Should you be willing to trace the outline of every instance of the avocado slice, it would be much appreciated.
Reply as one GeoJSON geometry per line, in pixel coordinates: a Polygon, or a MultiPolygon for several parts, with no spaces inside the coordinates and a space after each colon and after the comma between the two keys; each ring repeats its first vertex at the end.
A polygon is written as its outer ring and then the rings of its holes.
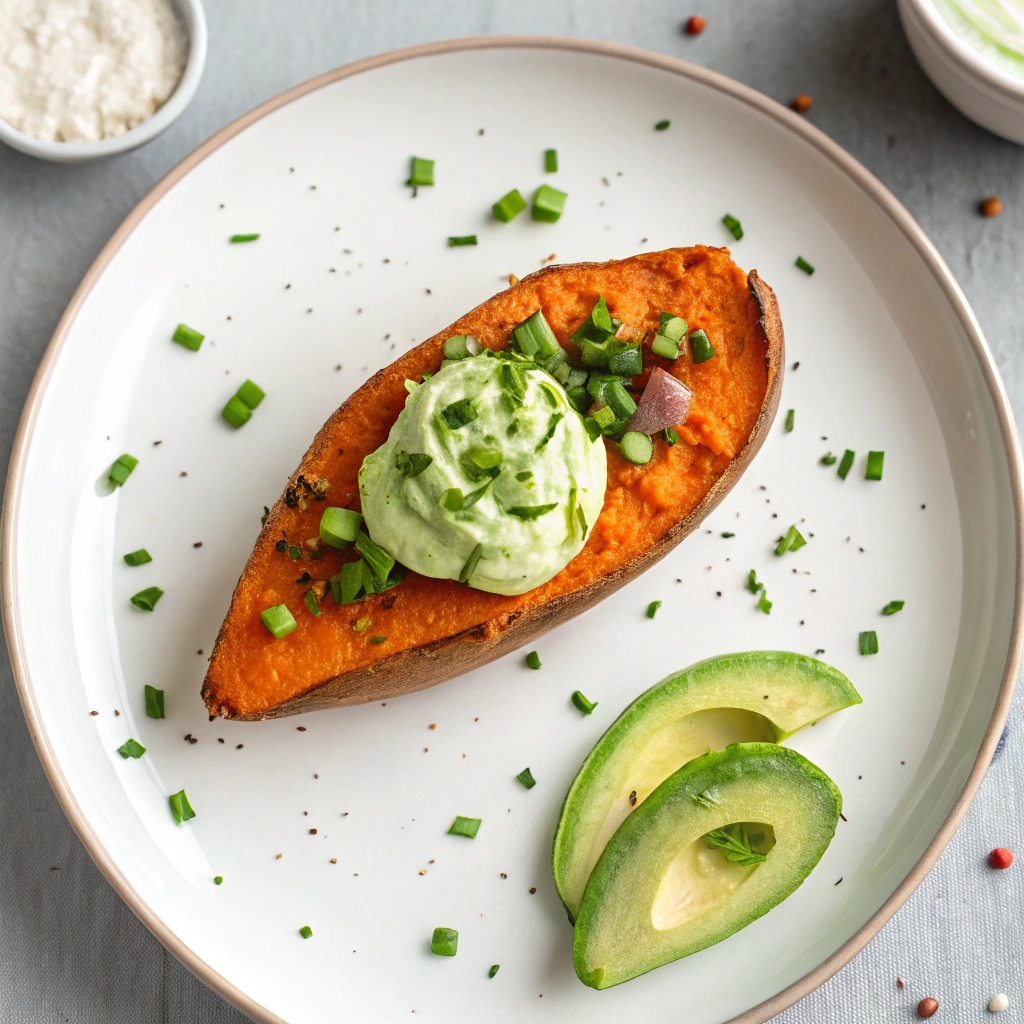
{"type": "Polygon", "coordinates": [[[741,743],[696,758],[671,775],[621,825],[602,854],[588,882],[574,929],[574,966],[582,982],[597,989],[608,988],[717,943],[768,912],[795,891],[819,861],[833,837],[842,805],[841,794],[827,775],[797,752],[771,743],[741,743]],[[708,845],[708,834],[724,828],[734,837],[742,827],[753,855],[743,863],[728,860],[725,850],[708,845]]]}
{"type": "Polygon", "coordinates": [[[593,867],[618,827],[662,781],[691,759],[736,742],[779,741],[808,724],[862,700],[846,676],[815,658],[783,651],[755,651],[723,655],[702,661],[661,681],[632,702],[602,737],[584,762],[566,797],[554,837],[552,861],[555,886],[573,922],[593,867]]]}

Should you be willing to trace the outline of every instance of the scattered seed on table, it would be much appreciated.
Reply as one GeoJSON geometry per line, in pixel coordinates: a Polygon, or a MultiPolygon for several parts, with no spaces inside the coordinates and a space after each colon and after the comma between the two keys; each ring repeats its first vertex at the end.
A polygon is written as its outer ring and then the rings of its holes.
{"type": "Polygon", "coordinates": [[[1001,200],[995,196],[990,196],[981,201],[979,208],[980,213],[987,218],[994,218],[1001,214],[1003,207],[1001,200]]]}
{"type": "Polygon", "coordinates": [[[1008,996],[1004,993],[997,993],[992,997],[987,1006],[988,1012],[996,1013],[1005,1011],[1009,1005],[1008,996]]]}
{"type": "Polygon", "coordinates": [[[931,997],[927,997],[919,1002],[917,1008],[917,1012],[920,1017],[925,1018],[931,1017],[938,1010],[939,1004],[937,1000],[931,997]]]}
{"type": "Polygon", "coordinates": [[[707,23],[705,18],[699,15],[692,15],[686,21],[684,27],[685,34],[692,36],[696,36],[700,34],[705,30],[707,23]]]}
{"type": "Polygon", "coordinates": [[[805,113],[813,106],[813,100],[811,96],[807,94],[798,94],[793,99],[790,105],[793,110],[800,113],[805,113]]]}
{"type": "Polygon", "coordinates": [[[1014,855],[1009,849],[1000,847],[992,850],[989,855],[988,860],[991,867],[997,869],[1004,869],[1009,868],[1012,864],[1014,859],[1014,855]]]}

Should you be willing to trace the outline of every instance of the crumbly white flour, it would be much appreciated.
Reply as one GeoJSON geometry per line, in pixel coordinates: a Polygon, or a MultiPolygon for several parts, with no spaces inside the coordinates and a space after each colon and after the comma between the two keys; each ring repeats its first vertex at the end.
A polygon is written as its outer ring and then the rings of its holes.
{"type": "Polygon", "coordinates": [[[183,73],[188,49],[188,33],[168,0],[0,0],[0,120],[39,140],[67,142],[97,140],[123,133],[151,116],[171,96],[183,73]]]}

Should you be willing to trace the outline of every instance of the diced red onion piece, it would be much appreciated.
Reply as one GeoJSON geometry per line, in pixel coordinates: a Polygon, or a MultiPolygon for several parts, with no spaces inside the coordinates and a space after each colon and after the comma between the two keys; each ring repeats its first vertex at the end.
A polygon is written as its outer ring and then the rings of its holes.
{"type": "Polygon", "coordinates": [[[688,387],[671,374],[660,368],[655,368],[651,374],[636,411],[626,425],[625,431],[637,431],[651,435],[668,427],[673,427],[683,424],[687,417],[693,394],[688,387]]]}

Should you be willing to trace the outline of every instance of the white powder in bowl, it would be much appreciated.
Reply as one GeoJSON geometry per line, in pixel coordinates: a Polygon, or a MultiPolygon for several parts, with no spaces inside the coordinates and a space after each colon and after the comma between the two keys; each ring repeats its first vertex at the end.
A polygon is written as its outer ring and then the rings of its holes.
{"type": "Polygon", "coordinates": [[[0,119],[36,139],[63,142],[94,141],[121,134],[151,116],[170,97],[182,77],[188,50],[188,33],[168,0],[0,0],[0,119]]]}

